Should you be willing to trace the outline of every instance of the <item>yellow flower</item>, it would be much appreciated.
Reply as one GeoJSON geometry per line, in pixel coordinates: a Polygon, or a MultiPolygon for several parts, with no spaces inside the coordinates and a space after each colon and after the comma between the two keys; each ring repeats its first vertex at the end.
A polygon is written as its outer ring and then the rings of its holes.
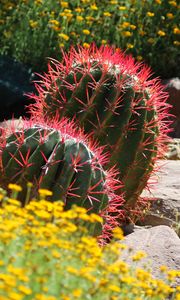
{"type": "Polygon", "coordinates": [[[86,35],[89,35],[90,33],[91,32],[87,29],[85,29],[81,31],[86,35]]]}
{"type": "Polygon", "coordinates": [[[179,41],[175,41],[172,43],[176,46],[179,46],[180,44],[180,42],[179,41]]]}
{"type": "Polygon", "coordinates": [[[48,23],[55,25],[55,26],[59,26],[60,25],[59,21],[53,19],[48,21],[50,22],[48,23]]]}
{"type": "Polygon", "coordinates": [[[22,300],[24,297],[25,296],[15,292],[11,292],[8,294],[9,300],[22,300]]]}
{"type": "Polygon", "coordinates": [[[107,288],[112,291],[116,292],[120,292],[121,290],[119,286],[112,284],[107,287],[107,288]]]}
{"type": "Polygon", "coordinates": [[[139,30],[139,34],[142,36],[146,35],[146,32],[142,30],[139,30]]]}
{"type": "Polygon", "coordinates": [[[128,22],[123,22],[121,26],[123,27],[121,28],[125,28],[130,26],[130,23],[128,22]]]}
{"type": "Polygon", "coordinates": [[[160,36],[161,36],[161,37],[166,35],[166,33],[164,31],[160,30],[156,33],[160,36]]]}
{"type": "Polygon", "coordinates": [[[174,15],[172,13],[168,13],[166,14],[167,18],[172,19],[174,18],[174,15]]]}
{"type": "Polygon", "coordinates": [[[139,55],[135,58],[139,61],[142,61],[143,57],[139,55]]]}
{"type": "Polygon", "coordinates": [[[146,257],[147,256],[145,252],[140,250],[138,251],[136,251],[138,252],[131,257],[133,261],[138,261],[146,257]]]}
{"type": "Polygon", "coordinates": [[[11,182],[8,186],[8,188],[14,191],[18,192],[22,191],[22,187],[16,184],[11,184],[11,182]]]}
{"type": "Polygon", "coordinates": [[[33,28],[37,28],[38,24],[38,22],[36,21],[30,20],[29,23],[30,27],[33,28]]]}
{"type": "Polygon", "coordinates": [[[117,227],[113,229],[113,236],[114,238],[122,240],[124,238],[122,229],[119,227],[117,227]]]}
{"type": "Polygon", "coordinates": [[[123,10],[121,11],[126,10],[126,6],[119,6],[119,10],[123,10]]]}
{"type": "Polygon", "coordinates": [[[78,289],[80,288],[73,290],[72,293],[75,298],[79,298],[82,294],[82,289],[78,289]]]}
{"type": "Polygon", "coordinates": [[[99,216],[97,214],[91,213],[90,216],[90,221],[93,222],[97,222],[102,223],[103,221],[103,219],[99,216]]]}
{"type": "Polygon", "coordinates": [[[102,45],[103,44],[107,44],[107,40],[103,40],[105,39],[101,40],[102,45]]]}
{"type": "Polygon", "coordinates": [[[134,48],[134,45],[129,43],[126,44],[126,45],[128,49],[130,49],[134,48]]]}
{"type": "Polygon", "coordinates": [[[84,49],[85,48],[89,48],[90,46],[90,44],[85,42],[83,44],[84,49]]]}
{"type": "Polygon", "coordinates": [[[79,13],[83,11],[83,9],[79,7],[75,8],[74,10],[79,13]]]}
{"type": "Polygon", "coordinates": [[[156,0],[154,1],[158,4],[161,4],[163,2],[160,0],[156,0]]]}
{"type": "Polygon", "coordinates": [[[172,6],[176,7],[177,5],[176,1],[169,1],[168,3],[172,6]]]}
{"type": "Polygon", "coordinates": [[[35,0],[35,4],[38,5],[42,4],[42,0],[35,0]]]}
{"type": "Polygon", "coordinates": [[[104,12],[103,15],[107,17],[110,17],[111,15],[111,13],[109,12],[104,12]]]}
{"type": "Polygon", "coordinates": [[[61,7],[66,8],[68,7],[68,2],[62,1],[60,3],[61,7]]]}
{"type": "Polygon", "coordinates": [[[56,250],[52,250],[52,252],[51,253],[54,258],[60,258],[61,256],[61,254],[56,250]]]}
{"type": "Polygon", "coordinates": [[[123,31],[122,34],[124,37],[128,37],[132,36],[132,33],[129,31],[123,31]]]}
{"type": "Polygon", "coordinates": [[[84,18],[81,16],[76,16],[76,20],[80,22],[83,21],[84,18]]]}
{"type": "Polygon", "coordinates": [[[23,294],[28,295],[32,294],[32,290],[28,287],[21,285],[19,287],[18,285],[18,290],[23,293],[23,294]]]}
{"type": "Polygon", "coordinates": [[[98,10],[98,6],[97,8],[96,4],[94,4],[90,6],[90,9],[93,10],[98,10]]]}
{"type": "Polygon", "coordinates": [[[118,4],[118,1],[116,0],[110,0],[110,4],[118,4]]]}
{"type": "MultiPolygon", "coordinates": [[[[41,196],[52,196],[53,192],[52,194],[52,191],[45,189],[39,189],[38,192],[41,196]]],[[[63,34],[59,34],[59,36],[61,35],[63,34]]]]}
{"type": "Polygon", "coordinates": [[[137,29],[136,28],[136,26],[132,24],[131,23],[130,28],[133,30],[137,29]]]}
{"type": "Polygon", "coordinates": [[[155,14],[151,12],[147,12],[147,14],[146,15],[150,17],[153,17],[154,15],[155,14]]]}
{"type": "Polygon", "coordinates": [[[149,44],[153,44],[155,42],[153,38],[149,38],[147,41],[149,44]]]}
{"type": "Polygon", "coordinates": [[[173,33],[179,35],[180,33],[180,29],[177,27],[176,26],[173,30],[173,33]]]}

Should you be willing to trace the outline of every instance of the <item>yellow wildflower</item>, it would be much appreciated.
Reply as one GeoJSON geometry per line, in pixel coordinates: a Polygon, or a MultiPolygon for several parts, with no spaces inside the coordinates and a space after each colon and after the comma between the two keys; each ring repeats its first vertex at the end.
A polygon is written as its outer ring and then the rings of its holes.
{"type": "Polygon", "coordinates": [[[168,13],[166,14],[167,18],[172,19],[174,18],[174,15],[172,13],[168,13]]]}
{"type": "Polygon", "coordinates": [[[11,292],[7,295],[9,296],[9,300],[22,300],[24,296],[25,295],[22,295],[18,293],[14,292],[11,292]]]}
{"type": "Polygon", "coordinates": [[[168,3],[172,6],[176,7],[177,5],[176,1],[169,1],[168,3]]]}
{"type": "Polygon", "coordinates": [[[134,45],[130,43],[127,43],[126,46],[129,50],[130,49],[134,48],[134,45]]]}
{"type": "Polygon", "coordinates": [[[119,292],[121,291],[120,287],[114,284],[112,284],[107,287],[110,291],[119,292]]]}
{"type": "Polygon", "coordinates": [[[138,251],[136,251],[138,252],[131,257],[133,261],[138,261],[147,256],[145,252],[140,250],[138,251]]]}
{"type": "Polygon", "coordinates": [[[121,11],[126,10],[126,6],[119,6],[119,10],[123,10],[121,11]]]}
{"type": "Polygon", "coordinates": [[[164,31],[160,30],[156,33],[160,36],[161,36],[161,37],[166,35],[166,33],[164,31]]]}
{"type": "Polygon", "coordinates": [[[175,41],[172,43],[176,46],[179,46],[180,44],[180,42],[179,41],[175,41]]]}
{"type": "Polygon", "coordinates": [[[103,44],[107,44],[107,40],[103,40],[105,39],[101,40],[102,45],[103,44]]]}
{"type": "Polygon", "coordinates": [[[123,22],[121,26],[123,27],[121,28],[125,28],[130,26],[130,23],[128,22],[123,22]]]}
{"type": "Polygon", "coordinates": [[[79,22],[83,21],[84,18],[81,16],[76,16],[76,20],[79,22]]]}
{"type": "Polygon", "coordinates": [[[132,36],[132,33],[129,31],[123,31],[122,34],[124,37],[128,37],[132,36]]]}
{"type": "Polygon", "coordinates": [[[139,55],[135,58],[139,61],[142,61],[143,57],[139,55]]]}
{"type": "Polygon", "coordinates": [[[104,12],[103,15],[107,17],[110,17],[111,15],[111,13],[109,12],[104,12]]]}
{"type": "Polygon", "coordinates": [[[133,30],[137,29],[136,28],[136,26],[132,24],[131,23],[130,28],[133,30]]]}
{"type": "MultiPolygon", "coordinates": [[[[52,196],[52,191],[50,191],[46,189],[39,189],[38,192],[41,196],[52,196]]],[[[60,35],[60,34],[59,33],[59,35],[60,35]]]]}
{"type": "Polygon", "coordinates": [[[155,14],[151,12],[147,12],[147,14],[146,15],[150,17],[153,17],[154,15],[155,14]]]}
{"type": "Polygon", "coordinates": [[[82,289],[78,289],[80,288],[76,289],[72,291],[72,295],[76,298],[79,298],[82,294],[82,289]]]}
{"type": "Polygon", "coordinates": [[[110,4],[118,4],[118,1],[116,0],[110,0],[110,4]]]}
{"type": "Polygon", "coordinates": [[[160,0],[156,0],[154,1],[158,4],[161,4],[163,2],[160,0]]]}
{"type": "Polygon", "coordinates": [[[38,5],[42,4],[42,0],[35,0],[35,4],[38,5]]]}
{"type": "Polygon", "coordinates": [[[87,29],[83,29],[82,31],[85,35],[89,35],[90,33],[91,32],[87,29]]]}
{"type": "Polygon", "coordinates": [[[32,290],[30,288],[23,285],[19,285],[21,286],[18,286],[18,290],[24,294],[24,295],[28,295],[32,294],[32,290]]]}
{"type": "Polygon", "coordinates": [[[8,188],[14,191],[18,192],[22,191],[22,187],[16,184],[11,184],[11,182],[8,186],[8,188]]]}
{"type": "Polygon", "coordinates": [[[74,9],[76,12],[80,13],[85,9],[78,7],[74,9]]]}
{"type": "Polygon", "coordinates": [[[152,38],[150,38],[146,41],[150,44],[152,44],[156,41],[152,38]]]}
{"type": "Polygon", "coordinates": [[[90,6],[90,9],[93,10],[98,10],[98,8],[96,4],[94,4],[90,6]]]}
{"type": "Polygon", "coordinates": [[[142,36],[146,35],[146,32],[142,30],[139,30],[139,34],[142,36]]]}
{"type": "Polygon", "coordinates": [[[83,44],[84,49],[85,48],[89,48],[90,46],[90,44],[85,42],[83,44]]]}
{"type": "Polygon", "coordinates": [[[68,2],[62,1],[60,3],[61,7],[66,8],[68,7],[68,2]]]}
{"type": "Polygon", "coordinates": [[[180,33],[180,29],[177,27],[176,26],[173,30],[173,33],[179,35],[180,33]]]}

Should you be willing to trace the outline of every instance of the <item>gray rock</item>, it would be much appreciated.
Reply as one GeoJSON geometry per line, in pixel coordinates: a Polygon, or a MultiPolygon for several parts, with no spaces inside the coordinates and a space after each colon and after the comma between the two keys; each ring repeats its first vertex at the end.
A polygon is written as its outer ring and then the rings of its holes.
{"type": "Polygon", "coordinates": [[[168,145],[168,150],[165,157],[168,159],[175,160],[180,160],[180,139],[178,138],[174,138],[168,145]]]}
{"type": "Polygon", "coordinates": [[[173,123],[173,131],[171,135],[173,137],[180,138],[180,79],[178,78],[171,78],[173,79],[166,80],[162,82],[165,86],[164,90],[168,92],[169,96],[168,99],[168,103],[172,105],[171,111],[170,111],[176,118],[173,123]]]}
{"type": "Polygon", "coordinates": [[[149,225],[153,226],[162,225],[175,226],[175,228],[178,232],[180,218],[180,160],[169,160],[160,162],[164,165],[160,173],[158,173],[158,184],[154,187],[153,192],[144,191],[142,195],[148,197],[152,200],[152,199],[156,199],[156,201],[152,201],[151,209],[141,222],[138,223],[138,225],[149,225]]]}
{"type": "MultiPolygon", "coordinates": [[[[137,266],[142,268],[146,267],[150,270],[154,278],[158,278],[163,279],[164,275],[160,270],[160,266],[165,265],[168,269],[179,270],[180,268],[180,240],[174,230],[167,226],[162,225],[146,229],[140,227],[136,228],[134,232],[126,236],[123,243],[127,245],[127,249],[122,253],[121,258],[122,258],[129,263],[133,260],[131,258],[138,250],[145,252],[148,256],[137,262],[137,266]]],[[[180,278],[177,278],[175,285],[178,285],[180,282],[180,278]]]]}

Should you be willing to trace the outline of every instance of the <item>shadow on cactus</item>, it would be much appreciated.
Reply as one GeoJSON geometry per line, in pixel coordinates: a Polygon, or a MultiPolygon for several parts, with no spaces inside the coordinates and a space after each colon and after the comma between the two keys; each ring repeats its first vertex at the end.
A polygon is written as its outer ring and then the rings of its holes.
{"type": "MultiPolygon", "coordinates": [[[[31,120],[22,122],[22,129],[15,130],[12,121],[11,128],[8,128],[8,135],[4,130],[4,141],[1,145],[0,165],[1,165],[1,185],[6,188],[10,182],[15,183],[22,186],[23,190],[20,196],[24,205],[27,186],[28,181],[33,183],[32,193],[31,197],[37,197],[38,189],[47,189],[52,191],[53,195],[51,199],[54,201],[62,199],[65,204],[65,209],[69,209],[74,204],[86,208],[89,212],[98,214],[103,217],[105,223],[103,226],[103,232],[109,232],[115,226],[117,226],[119,220],[124,221],[124,212],[122,206],[124,201],[121,195],[115,195],[115,191],[123,185],[116,178],[117,172],[114,168],[104,171],[103,166],[107,161],[108,155],[103,153],[103,148],[96,145],[88,136],[83,134],[82,130],[78,130],[75,123],[64,118],[59,123],[56,119],[49,121],[51,122],[40,120],[36,123],[31,120]]],[[[94,228],[94,233],[99,234],[101,230],[98,222],[98,227],[94,228]]]]}
{"type": "Polygon", "coordinates": [[[146,66],[141,63],[135,62],[133,58],[115,50],[111,47],[105,46],[98,48],[93,44],[89,49],[85,49],[79,46],[77,50],[72,47],[69,53],[63,53],[63,62],[58,62],[54,60],[50,60],[48,73],[43,76],[36,86],[38,95],[28,95],[35,100],[35,104],[29,106],[29,110],[36,119],[37,114],[44,116],[45,120],[50,119],[55,116],[60,119],[64,116],[71,118],[75,118],[87,133],[98,139],[101,145],[105,145],[107,149],[111,154],[108,167],[116,166],[120,173],[120,179],[123,183],[126,203],[126,207],[135,211],[138,206],[141,210],[141,205],[144,200],[140,198],[141,191],[146,187],[150,176],[156,169],[155,162],[163,156],[165,141],[167,139],[168,125],[168,113],[169,105],[166,103],[167,95],[163,90],[159,78],[151,79],[151,70],[146,66]]]}

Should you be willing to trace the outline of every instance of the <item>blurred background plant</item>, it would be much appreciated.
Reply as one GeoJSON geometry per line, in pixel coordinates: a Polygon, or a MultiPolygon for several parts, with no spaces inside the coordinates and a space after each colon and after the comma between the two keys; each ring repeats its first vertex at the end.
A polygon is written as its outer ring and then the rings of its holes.
{"type": "Polygon", "coordinates": [[[26,64],[34,71],[45,71],[47,63],[47,57],[61,59],[61,53],[60,48],[68,49],[72,45],[81,44],[88,48],[91,42],[95,42],[98,46],[102,44],[110,44],[127,52],[132,54],[139,61],[144,61],[151,66],[156,75],[166,78],[178,76],[180,63],[177,62],[180,43],[178,39],[180,33],[179,22],[179,7],[176,1],[158,0],[128,0],[124,1],[120,0],[99,0],[95,1],[85,0],[67,0],[63,1],[53,0],[19,0],[13,1],[1,0],[0,9],[0,55],[9,55],[26,64]]]}

